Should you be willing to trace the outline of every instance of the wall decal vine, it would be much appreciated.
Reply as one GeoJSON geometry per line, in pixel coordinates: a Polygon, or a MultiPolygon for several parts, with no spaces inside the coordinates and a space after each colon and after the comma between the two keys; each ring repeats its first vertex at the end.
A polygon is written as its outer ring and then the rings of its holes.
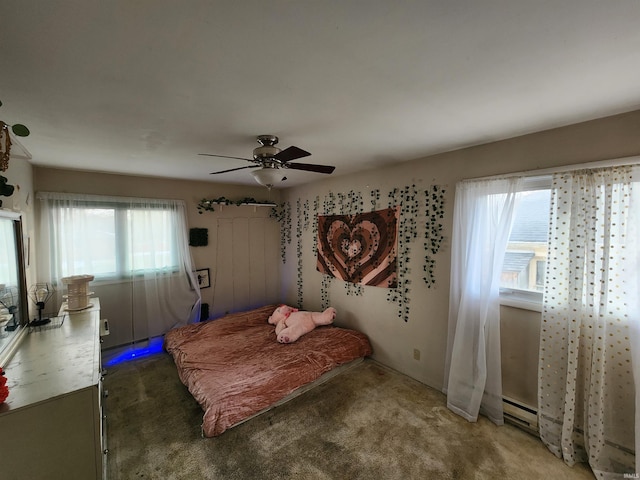
{"type": "Polygon", "coordinates": [[[302,254],[302,245],[303,215],[303,206],[301,200],[298,198],[296,202],[296,243],[297,265],[297,302],[298,308],[303,309],[303,280],[302,269],[303,265],[302,254]]]}
{"type": "Polygon", "coordinates": [[[313,248],[311,253],[315,256],[317,254],[318,236],[318,226],[317,217],[318,217],[320,201],[319,196],[316,196],[313,203],[313,227],[312,231],[313,237],[313,248]]]}
{"type": "Polygon", "coordinates": [[[434,256],[438,253],[444,240],[443,231],[444,206],[445,190],[442,186],[436,185],[432,185],[429,189],[424,191],[425,197],[425,215],[426,219],[424,237],[425,262],[424,267],[425,276],[423,278],[428,288],[432,288],[435,284],[435,260],[434,256]]]}
{"type": "Polygon", "coordinates": [[[275,218],[280,224],[280,236],[281,258],[283,263],[286,263],[286,246],[291,243],[291,204],[287,201],[277,206],[272,208],[270,215],[271,218],[275,218]]]}
{"type": "Polygon", "coordinates": [[[349,282],[344,282],[347,296],[362,296],[364,292],[364,288],[362,284],[356,284],[349,282]]]}
{"type": "Polygon", "coordinates": [[[322,275],[321,286],[321,310],[324,310],[330,306],[330,295],[329,291],[330,287],[333,277],[326,275],[322,275]]]}
{"type": "Polygon", "coordinates": [[[304,217],[303,227],[304,231],[308,231],[310,223],[309,201],[308,199],[304,201],[303,208],[303,219],[304,217]]]}
{"type": "Polygon", "coordinates": [[[336,198],[333,192],[330,191],[326,197],[325,195],[323,206],[323,210],[324,214],[330,214],[334,213],[336,202],[336,198]]]}
{"type": "Polygon", "coordinates": [[[352,190],[347,195],[349,208],[348,213],[353,214],[359,214],[364,212],[364,204],[362,194],[358,192],[352,190]]]}
{"type": "MultiPolygon", "coordinates": [[[[362,193],[351,190],[348,195],[349,201],[349,214],[359,214],[364,212],[364,203],[362,193]]],[[[345,287],[348,295],[358,296],[362,296],[364,292],[364,286],[360,284],[353,284],[346,282],[345,287]]]]}
{"type": "Polygon", "coordinates": [[[357,214],[363,212],[363,204],[362,197],[361,193],[351,190],[345,194],[343,193],[338,193],[338,214],[342,215],[357,214]]]}
{"type": "Polygon", "coordinates": [[[388,292],[387,297],[388,301],[396,303],[399,308],[397,316],[407,322],[410,314],[410,305],[411,279],[408,277],[411,272],[410,264],[411,246],[411,242],[416,239],[418,235],[417,218],[420,208],[419,196],[417,193],[415,184],[401,189],[395,188],[388,194],[389,200],[389,207],[396,205],[400,205],[401,209],[401,217],[398,240],[398,285],[396,289],[388,292]]]}
{"type": "MultiPolygon", "coordinates": [[[[327,275],[322,275],[321,288],[321,308],[323,310],[329,307],[329,289],[332,278],[327,275]]],[[[330,190],[323,200],[323,213],[326,215],[334,213],[335,205],[335,195],[330,190]]],[[[319,212],[316,212],[314,221],[315,227],[314,231],[316,251],[314,251],[314,255],[317,255],[317,249],[318,221],[317,217],[319,212]]]]}
{"type": "Polygon", "coordinates": [[[371,211],[374,211],[379,209],[379,203],[381,195],[380,193],[380,189],[375,189],[370,192],[371,200],[371,211]]]}

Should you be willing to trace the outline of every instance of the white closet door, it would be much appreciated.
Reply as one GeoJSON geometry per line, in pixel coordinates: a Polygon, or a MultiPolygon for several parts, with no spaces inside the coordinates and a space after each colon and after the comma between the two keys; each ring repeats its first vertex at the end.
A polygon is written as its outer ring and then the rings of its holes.
{"type": "Polygon", "coordinates": [[[233,261],[234,311],[239,311],[249,307],[250,299],[250,262],[249,239],[249,222],[248,218],[233,218],[233,249],[232,253],[233,261]]]}
{"type": "Polygon", "coordinates": [[[233,258],[234,243],[233,232],[233,219],[218,219],[216,224],[217,232],[216,259],[215,272],[210,272],[211,276],[215,275],[215,280],[213,298],[213,304],[210,308],[210,317],[218,317],[232,311],[234,303],[233,258]]]}
{"type": "MultiPolygon", "coordinates": [[[[249,284],[250,306],[255,307],[267,304],[266,282],[268,281],[268,274],[265,262],[267,256],[265,250],[266,246],[265,242],[266,238],[265,225],[269,220],[262,218],[251,218],[249,221],[249,284]]],[[[275,271],[271,278],[276,278],[275,271]]]]}

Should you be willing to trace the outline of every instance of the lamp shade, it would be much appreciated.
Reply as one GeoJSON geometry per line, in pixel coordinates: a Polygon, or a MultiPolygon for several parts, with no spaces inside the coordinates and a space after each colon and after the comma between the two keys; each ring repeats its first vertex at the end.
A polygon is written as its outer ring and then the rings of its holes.
{"type": "Polygon", "coordinates": [[[51,284],[42,282],[40,283],[36,283],[31,285],[28,291],[28,294],[32,301],[37,305],[41,304],[43,307],[53,294],[55,290],[51,284]]]}
{"type": "Polygon", "coordinates": [[[284,173],[277,168],[265,167],[252,171],[251,174],[258,183],[270,189],[284,178],[284,173]]]}

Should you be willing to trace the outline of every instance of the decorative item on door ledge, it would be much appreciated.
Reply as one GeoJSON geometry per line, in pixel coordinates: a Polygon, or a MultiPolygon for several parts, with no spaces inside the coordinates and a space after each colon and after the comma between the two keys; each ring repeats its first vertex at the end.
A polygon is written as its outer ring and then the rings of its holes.
{"type": "MultiPolygon", "coordinates": [[[[10,153],[12,143],[10,137],[9,127],[11,127],[11,131],[15,136],[25,137],[29,135],[30,133],[29,129],[24,125],[20,124],[14,124],[11,126],[0,120],[0,171],[6,171],[9,165],[10,153]]],[[[2,102],[0,100],[0,106],[2,106],[2,102]]]]}
{"type": "Polygon", "coordinates": [[[260,201],[250,197],[246,197],[242,199],[234,201],[230,200],[223,196],[213,199],[202,199],[197,206],[199,215],[207,211],[215,211],[214,205],[231,205],[240,206],[244,205],[255,206],[269,206],[273,207],[277,205],[270,201],[260,201]]]}
{"type": "Polygon", "coordinates": [[[191,228],[189,231],[189,245],[194,247],[203,246],[208,246],[208,228],[191,228]]]}

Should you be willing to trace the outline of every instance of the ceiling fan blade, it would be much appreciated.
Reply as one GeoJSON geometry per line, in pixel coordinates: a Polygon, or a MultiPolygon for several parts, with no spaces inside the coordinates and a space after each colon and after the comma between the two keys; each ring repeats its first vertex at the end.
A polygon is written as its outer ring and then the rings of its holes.
{"type": "Polygon", "coordinates": [[[216,172],[211,172],[211,174],[219,174],[226,173],[243,169],[252,168],[258,168],[261,166],[257,165],[251,165],[249,166],[239,167],[225,170],[216,172]]]}
{"type": "Polygon", "coordinates": [[[312,154],[295,146],[291,146],[279,152],[278,154],[274,155],[274,158],[282,162],[288,162],[296,159],[306,157],[312,154]]]}
{"type": "Polygon", "coordinates": [[[246,158],[232,156],[228,156],[212,154],[204,153],[200,153],[197,155],[204,156],[220,157],[222,158],[237,159],[242,160],[249,161],[253,162],[255,160],[246,158]]]}
{"type": "Polygon", "coordinates": [[[335,170],[335,166],[317,165],[313,164],[297,163],[288,163],[284,166],[287,168],[300,170],[313,172],[318,173],[331,174],[335,170]]]}

